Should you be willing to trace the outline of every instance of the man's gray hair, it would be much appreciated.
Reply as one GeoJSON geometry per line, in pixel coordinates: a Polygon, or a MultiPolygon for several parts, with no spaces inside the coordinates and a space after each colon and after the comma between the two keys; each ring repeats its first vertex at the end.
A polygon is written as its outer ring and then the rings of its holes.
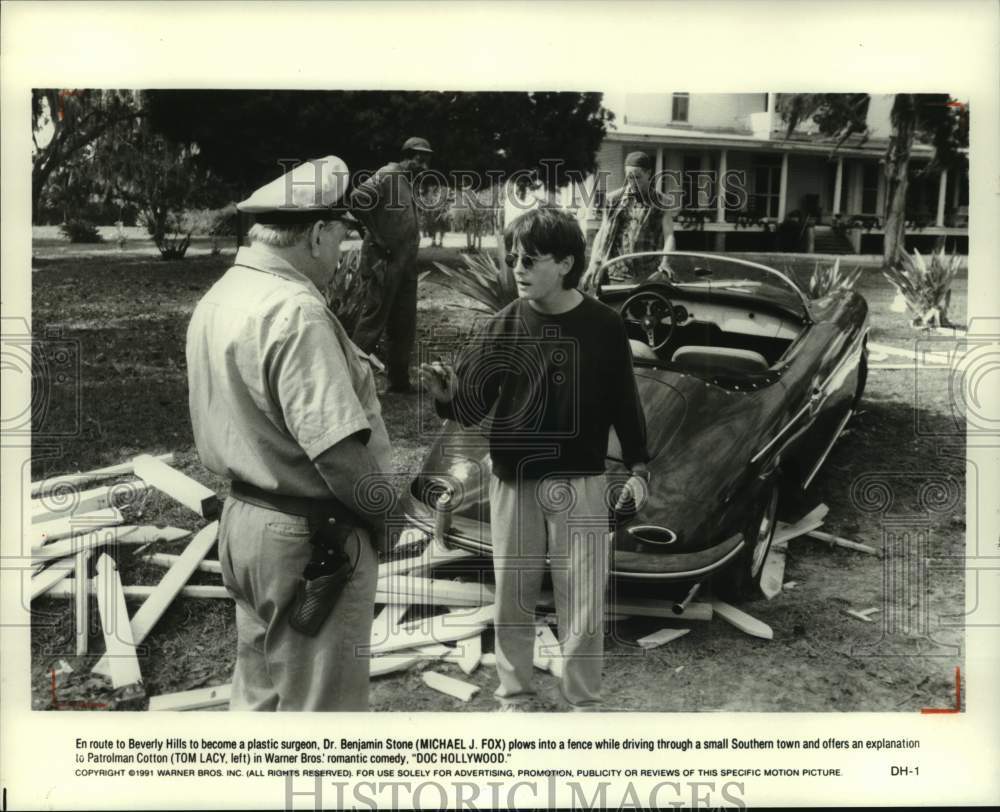
{"type": "Polygon", "coordinates": [[[248,235],[251,242],[264,244],[277,248],[287,248],[295,245],[308,235],[315,223],[311,222],[307,224],[281,225],[255,223],[251,228],[248,235]]]}

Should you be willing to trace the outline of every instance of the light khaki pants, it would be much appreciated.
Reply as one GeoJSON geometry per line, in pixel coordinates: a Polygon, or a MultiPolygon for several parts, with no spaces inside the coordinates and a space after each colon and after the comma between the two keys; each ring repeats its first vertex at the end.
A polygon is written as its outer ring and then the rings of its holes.
{"type": "Polygon", "coordinates": [[[309,527],[306,518],[281,513],[229,498],[225,503],[220,523],[219,550],[223,582],[236,601],[237,655],[229,710],[328,711],[359,711],[368,710],[369,658],[363,651],[370,643],[378,560],[364,530],[351,534],[344,549],[356,568],[333,611],[315,637],[307,637],[289,627],[287,621],[298,582],[311,553],[309,527]]]}
{"type": "Polygon", "coordinates": [[[496,584],[496,658],[500,684],[495,694],[502,704],[525,702],[532,694],[535,611],[549,557],[558,625],[563,672],[560,688],[564,698],[573,707],[595,706],[601,702],[605,593],[609,571],[610,537],[605,475],[506,482],[493,475],[490,486],[492,543],[496,584]]]}

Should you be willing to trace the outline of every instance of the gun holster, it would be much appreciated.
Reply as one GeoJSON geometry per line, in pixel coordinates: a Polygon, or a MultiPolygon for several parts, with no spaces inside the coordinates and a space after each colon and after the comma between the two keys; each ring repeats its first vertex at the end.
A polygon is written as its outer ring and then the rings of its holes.
{"type": "Polygon", "coordinates": [[[301,634],[315,637],[335,607],[354,572],[357,561],[352,562],[345,549],[345,541],[362,525],[347,508],[335,500],[318,500],[270,493],[244,482],[234,481],[231,485],[231,496],[245,502],[289,514],[305,517],[309,521],[311,556],[304,569],[290,606],[289,625],[301,634]]]}
{"type": "Polygon", "coordinates": [[[354,566],[345,549],[345,541],[356,528],[343,523],[327,520],[319,523],[310,540],[312,552],[298,585],[290,610],[289,625],[295,630],[307,636],[315,636],[334,609],[353,574],[354,566]]]}

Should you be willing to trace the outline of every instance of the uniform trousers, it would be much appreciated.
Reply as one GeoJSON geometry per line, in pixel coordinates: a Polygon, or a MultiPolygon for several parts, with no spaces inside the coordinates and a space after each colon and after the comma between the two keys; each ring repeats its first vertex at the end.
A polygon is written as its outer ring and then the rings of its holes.
{"type": "Polygon", "coordinates": [[[399,256],[394,255],[388,262],[376,259],[367,244],[362,259],[362,263],[371,263],[372,273],[367,276],[375,281],[373,295],[353,332],[352,340],[367,353],[375,353],[383,331],[386,338],[386,364],[389,387],[405,389],[409,387],[409,367],[416,334],[417,300],[417,288],[416,251],[405,251],[399,256]]]}
{"type": "Polygon", "coordinates": [[[345,542],[345,552],[356,567],[335,607],[315,637],[304,636],[287,625],[298,582],[311,555],[310,530],[307,519],[227,498],[220,521],[219,552],[223,583],[236,602],[237,655],[229,710],[292,711],[359,711],[368,710],[369,658],[365,650],[370,644],[378,559],[364,530],[353,531],[345,542]]]}

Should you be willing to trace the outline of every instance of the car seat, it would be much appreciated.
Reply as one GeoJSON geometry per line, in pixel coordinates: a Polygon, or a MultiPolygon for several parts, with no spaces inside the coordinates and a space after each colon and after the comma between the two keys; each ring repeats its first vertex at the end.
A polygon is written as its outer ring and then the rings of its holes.
{"type": "Polygon", "coordinates": [[[757,351],[728,347],[689,345],[680,347],[674,352],[671,361],[687,370],[705,375],[753,373],[766,371],[768,367],[765,357],[757,351]]]}

